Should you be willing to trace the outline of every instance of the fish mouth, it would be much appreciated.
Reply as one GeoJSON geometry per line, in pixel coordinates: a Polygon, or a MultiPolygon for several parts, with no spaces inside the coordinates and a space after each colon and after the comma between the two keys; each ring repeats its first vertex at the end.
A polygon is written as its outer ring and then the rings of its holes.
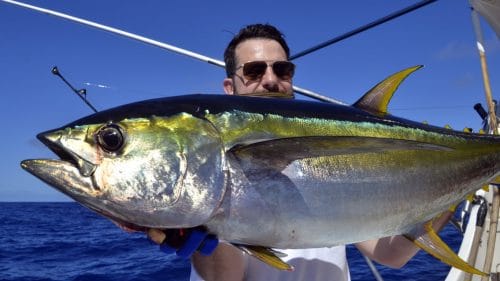
{"type": "Polygon", "coordinates": [[[77,154],[66,147],[61,141],[61,133],[57,131],[49,131],[37,135],[38,139],[59,157],[59,159],[29,159],[21,162],[21,167],[39,179],[74,199],[81,202],[83,198],[87,198],[91,195],[95,195],[99,191],[99,187],[95,183],[92,176],[95,171],[97,166],[81,157],[77,154]]]}
{"type": "MultiPolygon", "coordinates": [[[[133,231],[145,231],[144,227],[130,222],[116,215],[102,207],[97,199],[101,193],[94,183],[91,177],[85,177],[80,174],[80,170],[74,165],[75,161],[70,158],[69,161],[64,160],[44,159],[29,159],[21,162],[22,168],[49,185],[90,209],[104,216],[109,218],[122,228],[133,231]]],[[[59,155],[64,157],[68,156],[63,152],[59,155]]]]}
{"type": "MultiPolygon", "coordinates": [[[[138,230],[142,228],[126,221],[113,215],[100,205],[98,198],[103,196],[103,192],[94,179],[93,174],[98,166],[86,160],[74,152],[63,143],[62,136],[63,132],[55,130],[38,134],[37,138],[60,158],[58,159],[29,159],[21,162],[21,167],[25,170],[49,185],[85,206],[115,221],[119,224],[128,228],[138,230]]],[[[74,141],[79,141],[76,137],[74,141]]]]}

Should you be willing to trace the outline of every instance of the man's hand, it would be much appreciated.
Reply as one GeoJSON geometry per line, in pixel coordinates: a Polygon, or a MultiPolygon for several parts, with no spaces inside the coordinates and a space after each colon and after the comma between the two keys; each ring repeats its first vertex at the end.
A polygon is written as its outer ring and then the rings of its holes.
{"type": "Polygon", "coordinates": [[[214,235],[208,234],[203,227],[195,227],[197,228],[179,229],[168,229],[164,230],[156,229],[148,229],[147,232],[148,237],[155,243],[160,245],[160,250],[166,253],[170,254],[175,252],[179,256],[185,258],[189,258],[197,251],[204,255],[209,255],[214,251],[218,244],[218,238],[214,235]]]}

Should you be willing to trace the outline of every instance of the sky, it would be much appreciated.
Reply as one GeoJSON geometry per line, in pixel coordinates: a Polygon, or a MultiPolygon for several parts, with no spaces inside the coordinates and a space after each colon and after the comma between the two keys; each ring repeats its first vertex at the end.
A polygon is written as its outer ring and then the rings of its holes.
{"type": "MultiPolygon", "coordinates": [[[[0,117],[2,121],[0,143],[0,201],[66,201],[70,200],[20,168],[19,161],[32,158],[56,158],[53,154],[34,138],[37,133],[58,127],[93,112],[59,79],[51,73],[52,66],[57,66],[68,81],[78,89],[85,88],[90,102],[99,110],[150,98],[198,93],[222,94],[223,69],[194,59],[116,35],[62,19],[0,2],[0,117]]],[[[401,85],[389,106],[390,113],[405,118],[441,126],[448,124],[461,131],[464,127],[480,128],[481,120],[473,108],[474,103],[486,104],[480,63],[467,0],[439,0],[421,9],[296,60],[295,85],[350,104],[390,74],[411,66],[422,64],[424,68],[413,74],[401,85]]],[[[40,0],[25,2],[131,32],[220,60],[227,43],[240,28],[250,23],[271,23],[285,33],[292,55],[418,2],[405,0],[393,1],[288,1],[213,1],[175,0],[169,1],[75,0],[69,1],[40,0]]],[[[482,27],[493,96],[497,97],[500,90],[500,42],[490,27],[482,20],[482,27]]]]}

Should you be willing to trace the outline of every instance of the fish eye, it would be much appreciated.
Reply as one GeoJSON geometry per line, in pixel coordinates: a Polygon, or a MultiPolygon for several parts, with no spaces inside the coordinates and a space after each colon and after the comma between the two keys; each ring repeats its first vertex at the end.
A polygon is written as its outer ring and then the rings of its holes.
{"type": "Polygon", "coordinates": [[[116,152],[120,150],[123,146],[125,142],[125,138],[123,134],[122,130],[119,126],[114,124],[110,124],[105,126],[98,131],[96,136],[98,144],[107,152],[116,152]]]}

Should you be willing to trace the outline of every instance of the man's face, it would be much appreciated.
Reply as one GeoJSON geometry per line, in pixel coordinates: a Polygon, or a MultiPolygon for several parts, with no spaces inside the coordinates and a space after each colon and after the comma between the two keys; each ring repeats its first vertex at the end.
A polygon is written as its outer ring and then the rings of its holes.
{"type": "MultiPolygon", "coordinates": [[[[224,89],[227,94],[242,95],[251,95],[255,93],[278,92],[282,93],[287,96],[293,96],[293,91],[291,79],[285,80],[279,78],[273,71],[272,67],[267,67],[262,78],[254,81],[250,81],[244,78],[242,66],[236,70],[234,77],[224,79],[224,89]]],[[[287,57],[285,52],[277,41],[266,39],[248,39],[237,45],[235,50],[236,60],[236,67],[240,66],[245,63],[253,61],[265,61],[270,65],[276,61],[286,61],[287,57]]]]}

